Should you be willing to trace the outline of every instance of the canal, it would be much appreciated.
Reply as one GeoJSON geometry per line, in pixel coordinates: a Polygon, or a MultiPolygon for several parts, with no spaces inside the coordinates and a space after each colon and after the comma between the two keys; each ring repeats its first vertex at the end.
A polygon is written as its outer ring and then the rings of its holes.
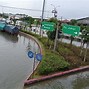
{"type": "Polygon", "coordinates": [[[39,52],[39,48],[37,44],[34,40],[28,38],[21,34],[17,35],[18,36],[13,36],[4,32],[0,32],[0,89],[23,89],[24,80],[26,79],[28,75],[32,73],[33,59],[29,59],[27,55],[27,52],[30,50],[34,51],[32,52],[37,52],[37,53],[39,52]]]}

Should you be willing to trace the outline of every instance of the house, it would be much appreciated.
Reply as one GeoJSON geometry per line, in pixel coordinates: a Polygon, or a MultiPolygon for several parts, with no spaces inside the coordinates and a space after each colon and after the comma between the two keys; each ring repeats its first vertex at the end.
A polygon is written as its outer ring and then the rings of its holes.
{"type": "Polygon", "coordinates": [[[17,20],[15,25],[20,26],[23,24],[23,21],[17,20]]]}
{"type": "Polygon", "coordinates": [[[77,20],[77,22],[78,24],[89,25],[89,17],[85,17],[87,18],[82,18],[77,20]]]}
{"type": "Polygon", "coordinates": [[[62,20],[61,23],[65,23],[69,24],[71,22],[69,20],[65,19],[66,20],[62,20]]]}

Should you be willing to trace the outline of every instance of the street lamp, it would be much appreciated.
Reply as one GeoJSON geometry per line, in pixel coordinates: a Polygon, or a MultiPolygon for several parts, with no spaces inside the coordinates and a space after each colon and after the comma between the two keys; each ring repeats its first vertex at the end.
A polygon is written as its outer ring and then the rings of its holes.
{"type": "Polygon", "coordinates": [[[58,6],[56,7],[52,4],[50,5],[54,7],[54,10],[53,8],[52,13],[54,13],[54,17],[57,18],[57,13],[58,13],[56,8],[59,7],[61,6],[58,6]]]}
{"type": "MultiPolygon", "coordinates": [[[[57,44],[58,32],[58,25],[59,25],[57,21],[57,27],[55,39],[54,45],[54,49],[53,50],[55,51],[57,44]]],[[[57,12],[56,8],[60,6],[55,7],[52,3],[51,5],[55,8],[52,10],[52,13],[54,13],[54,18],[58,19],[57,18],[57,12]]]]}
{"type": "MultiPolygon", "coordinates": [[[[41,18],[41,23],[42,23],[44,15],[45,4],[45,0],[43,0],[43,5],[41,18]]],[[[42,32],[40,27],[40,34],[41,36],[41,32],[42,32]]]]}

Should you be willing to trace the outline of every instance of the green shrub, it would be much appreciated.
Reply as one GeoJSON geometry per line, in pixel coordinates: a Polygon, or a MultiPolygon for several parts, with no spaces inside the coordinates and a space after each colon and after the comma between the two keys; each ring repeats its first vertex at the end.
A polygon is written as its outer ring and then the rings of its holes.
{"type": "Polygon", "coordinates": [[[58,53],[59,51],[61,55],[62,54],[64,56],[74,55],[73,51],[72,51],[68,48],[63,46],[63,44],[61,45],[59,45],[57,49],[58,53]]]}
{"type": "MultiPolygon", "coordinates": [[[[69,68],[70,64],[67,62],[65,60],[62,56],[56,53],[54,53],[50,50],[47,49],[48,47],[47,48],[48,44],[47,46],[48,39],[45,37],[41,37],[38,35],[31,32],[29,32],[22,30],[24,32],[31,35],[36,37],[40,42],[41,40],[41,42],[44,46],[46,49],[45,48],[46,52],[45,50],[45,55],[44,55],[42,60],[40,64],[37,69],[38,74],[41,75],[45,75],[49,74],[53,72],[63,71],[69,68]]],[[[52,40],[51,43],[49,39],[49,45],[53,44],[52,40]]],[[[61,49],[61,51],[66,49],[63,49],[65,48],[61,49]]]]}
{"type": "Polygon", "coordinates": [[[45,50],[44,55],[42,60],[36,71],[37,74],[42,75],[49,74],[54,72],[63,71],[69,68],[70,69],[85,65],[88,65],[89,63],[89,55],[88,57],[89,53],[89,49],[87,55],[87,62],[83,62],[82,59],[81,59],[83,56],[83,54],[81,58],[80,57],[80,50],[82,50],[78,47],[72,45],[70,48],[70,45],[66,43],[58,42],[57,51],[58,52],[54,53],[50,50],[52,49],[54,44],[53,41],[49,40],[47,39],[49,38],[44,37],[40,37],[40,35],[32,33],[33,32],[29,32],[27,31],[21,30],[21,31],[31,35],[37,38],[40,42],[42,46],[43,48],[44,46],[45,50]]]}
{"type": "Polygon", "coordinates": [[[70,64],[69,63],[65,61],[63,57],[59,55],[54,54],[56,53],[47,52],[45,56],[44,56],[42,61],[38,68],[38,72],[41,76],[42,75],[48,74],[53,72],[62,71],[68,69],[68,68],[70,64]]]}

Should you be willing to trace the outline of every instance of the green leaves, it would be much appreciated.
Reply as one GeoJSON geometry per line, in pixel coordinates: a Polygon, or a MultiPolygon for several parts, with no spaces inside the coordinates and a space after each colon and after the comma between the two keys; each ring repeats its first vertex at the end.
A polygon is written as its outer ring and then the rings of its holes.
{"type": "Polygon", "coordinates": [[[55,39],[56,31],[56,30],[52,31],[48,31],[47,33],[48,37],[50,40],[54,40],[55,39]]]}
{"type": "Polygon", "coordinates": [[[43,75],[47,74],[58,71],[62,71],[68,68],[70,64],[69,63],[65,61],[63,57],[59,55],[54,54],[56,53],[47,52],[43,59],[43,60],[39,66],[38,69],[39,74],[43,75]]]}
{"type": "Polygon", "coordinates": [[[89,41],[89,29],[85,29],[87,30],[83,30],[82,32],[81,39],[82,37],[84,41],[85,39],[88,43],[89,41]]]}

